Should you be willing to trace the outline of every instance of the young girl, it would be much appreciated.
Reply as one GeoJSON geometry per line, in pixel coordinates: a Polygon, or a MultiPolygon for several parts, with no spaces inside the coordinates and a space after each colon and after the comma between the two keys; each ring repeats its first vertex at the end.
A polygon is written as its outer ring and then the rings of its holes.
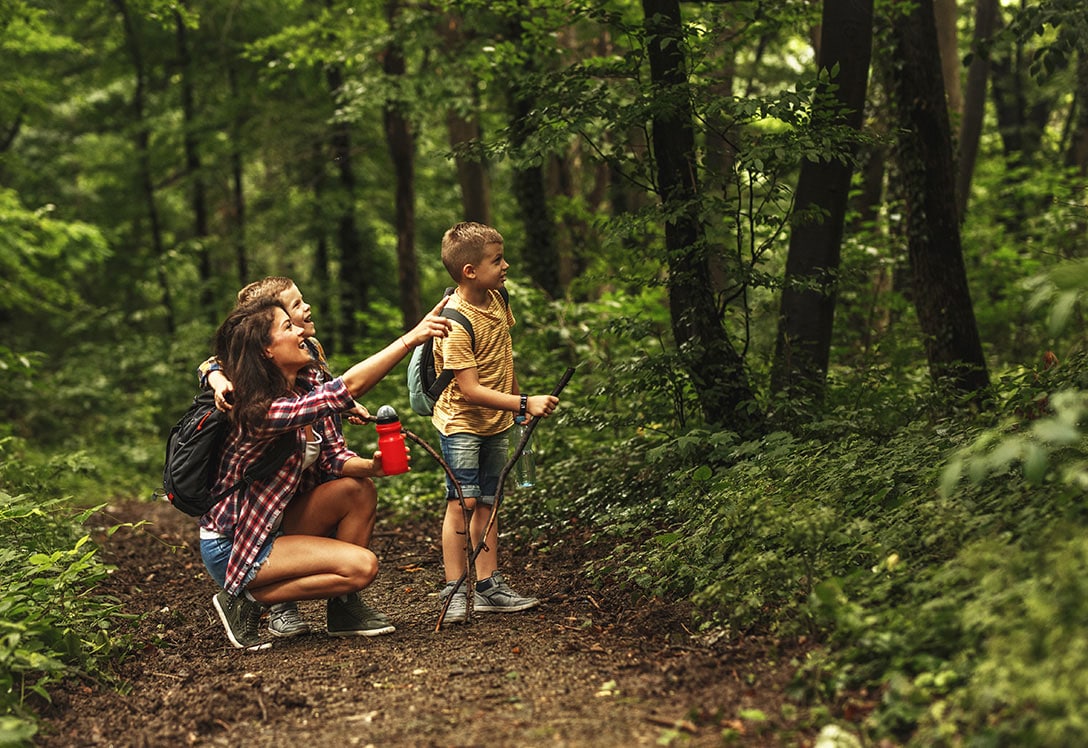
{"type": "Polygon", "coordinates": [[[225,588],[212,599],[230,640],[236,647],[263,648],[257,628],[264,606],[285,601],[327,599],[327,628],[331,636],[374,635],[391,631],[393,627],[363,604],[358,593],[375,579],[379,562],[364,543],[373,527],[376,490],[372,478],[384,475],[380,451],[367,460],[346,449],[337,421],[339,415],[355,406],[354,398],[368,391],[416,345],[449,334],[450,321],[440,316],[445,298],[417,326],[379,352],[349,368],[343,375],[316,385],[304,329],[294,323],[279,301],[264,298],[236,307],[216,332],[216,355],[233,387],[232,430],[225,443],[215,491],[234,484],[283,432],[294,432],[298,447],[273,478],[253,483],[201,517],[201,551],[208,572],[225,588]]]}

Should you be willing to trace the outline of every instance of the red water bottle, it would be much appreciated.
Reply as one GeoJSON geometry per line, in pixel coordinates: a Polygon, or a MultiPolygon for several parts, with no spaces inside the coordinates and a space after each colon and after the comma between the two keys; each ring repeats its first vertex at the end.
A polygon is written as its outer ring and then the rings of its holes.
{"type": "Polygon", "coordinates": [[[386,475],[396,475],[409,471],[408,456],[401,424],[394,408],[388,405],[382,405],[376,413],[376,428],[379,435],[378,448],[382,454],[382,465],[386,475]]]}

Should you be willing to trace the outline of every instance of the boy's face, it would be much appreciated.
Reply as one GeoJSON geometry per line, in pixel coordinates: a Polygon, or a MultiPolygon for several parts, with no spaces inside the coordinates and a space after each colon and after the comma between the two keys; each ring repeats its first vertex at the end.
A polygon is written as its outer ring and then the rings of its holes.
{"type": "Polygon", "coordinates": [[[479,263],[471,266],[475,282],[479,287],[491,290],[497,290],[504,285],[506,278],[506,270],[510,267],[504,257],[504,247],[502,243],[494,242],[485,245],[482,256],[479,263]]]}
{"type": "Polygon", "coordinates": [[[312,319],[311,306],[305,302],[297,285],[293,284],[278,295],[278,299],[288,311],[292,323],[303,329],[304,337],[309,338],[316,334],[316,327],[312,319]]]}

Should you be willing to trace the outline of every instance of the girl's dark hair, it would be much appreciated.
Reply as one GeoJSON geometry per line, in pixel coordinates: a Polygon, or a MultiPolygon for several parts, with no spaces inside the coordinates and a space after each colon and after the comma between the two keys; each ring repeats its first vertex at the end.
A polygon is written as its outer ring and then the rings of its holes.
{"type": "Polygon", "coordinates": [[[220,325],[214,337],[216,356],[234,387],[231,419],[248,432],[261,425],[267,416],[268,408],[273,400],[283,395],[291,383],[286,382],[283,374],[273,361],[265,355],[265,349],[272,343],[272,326],[278,310],[286,312],[279,300],[264,297],[237,306],[220,325]]]}

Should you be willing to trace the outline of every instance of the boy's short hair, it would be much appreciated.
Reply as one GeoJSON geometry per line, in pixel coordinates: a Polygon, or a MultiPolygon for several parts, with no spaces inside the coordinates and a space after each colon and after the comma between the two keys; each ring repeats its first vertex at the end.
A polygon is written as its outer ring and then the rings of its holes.
{"type": "Polygon", "coordinates": [[[291,287],[295,282],[291,279],[283,276],[268,276],[251,283],[242,288],[237,295],[237,305],[240,306],[259,299],[266,298],[276,299],[284,291],[291,287]]]}
{"type": "Polygon", "coordinates": [[[477,264],[481,261],[485,246],[493,243],[504,244],[503,236],[495,229],[482,223],[472,222],[460,222],[448,229],[443,236],[441,246],[441,260],[451,276],[458,284],[462,279],[462,270],[466,264],[477,264]]]}

